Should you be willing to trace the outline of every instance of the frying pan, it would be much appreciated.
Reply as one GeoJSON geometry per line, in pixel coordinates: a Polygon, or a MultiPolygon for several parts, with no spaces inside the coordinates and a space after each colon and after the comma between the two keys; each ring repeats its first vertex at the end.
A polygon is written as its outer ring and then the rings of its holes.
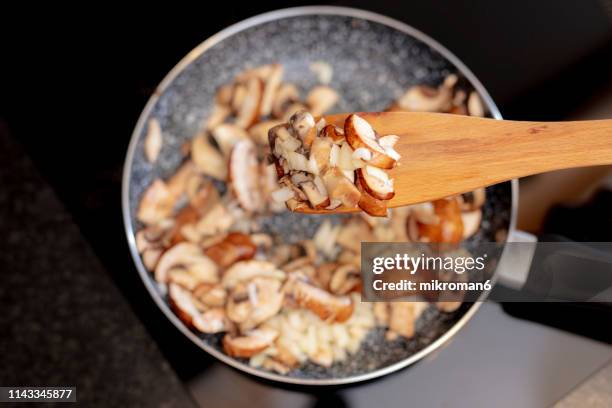
{"type": "MultiPolygon", "coordinates": [[[[167,178],[175,171],[182,159],[180,146],[195,135],[205,118],[211,113],[216,89],[246,68],[277,61],[285,66],[285,79],[305,90],[317,85],[317,79],[309,69],[310,62],[325,61],[334,68],[331,86],[339,92],[341,100],[335,108],[336,112],[383,110],[409,87],[418,84],[438,85],[449,73],[457,73],[460,78],[459,86],[477,90],[493,118],[502,119],[498,109],[482,85],[461,61],[442,46],[424,34],[405,24],[377,14],[356,9],[336,7],[301,7],[271,12],[248,19],[229,27],[206,40],[187,55],[164,79],[146,105],[132,136],[124,167],[122,203],[125,227],[131,252],[141,278],[160,309],[181,332],[202,349],[228,365],[263,379],[306,386],[346,384],[370,380],[407,367],[431,353],[450,339],[474,315],[481,302],[465,303],[454,313],[442,313],[430,306],[417,323],[417,336],[410,340],[384,341],[384,331],[376,329],[369,334],[357,354],[328,368],[309,363],[284,375],[250,367],[247,362],[232,358],[223,353],[220,344],[221,336],[196,333],[187,328],[171,310],[165,294],[144,266],[136,249],[134,232],[140,228],[135,216],[138,203],[145,188],[157,177],[167,178]],[[143,146],[147,121],[154,116],[163,128],[164,142],[159,158],[153,165],[145,160],[143,146]]],[[[500,230],[511,233],[514,229],[517,183],[513,181],[488,187],[481,229],[473,239],[477,241],[493,241],[500,230]]],[[[319,224],[327,217],[335,221],[336,216],[306,216],[288,213],[260,218],[264,230],[280,235],[288,241],[311,237],[319,224]]]]}

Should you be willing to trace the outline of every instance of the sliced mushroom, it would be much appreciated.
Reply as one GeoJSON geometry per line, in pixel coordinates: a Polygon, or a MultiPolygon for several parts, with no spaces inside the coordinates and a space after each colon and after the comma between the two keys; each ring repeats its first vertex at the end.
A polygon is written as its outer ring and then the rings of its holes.
{"type": "Polygon", "coordinates": [[[385,327],[389,325],[389,316],[390,312],[389,308],[389,303],[385,302],[375,302],[373,306],[373,312],[376,319],[378,325],[385,327]]]}
{"type": "Polygon", "coordinates": [[[151,225],[156,224],[169,216],[173,211],[175,200],[169,189],[164,181],[160,179],[156,179],[145,191],[140,202],[137,214],[138,220],[147,225],[151,225]]]}
{"type": "Polygon", "coordinates": [[[236,119],[235,123],[236,125],[245,129],[255,123],[259,117],[259,110],[261,105],[263,89],[262,81],[258,78],[252,77],[246,83],[246,94],[241,102],[240,106],[236,114],[236,119]]]}
{"type": "Polygon", "coordinates": [[[315,127],[315,123],[313,115],[309,112],[305,110],[301,110],[293,114],[288,121],[291,128],[295,133],[298,136],[303,140],[306,135],[311,129],[315,127]]]}
{"type": "Polygon", "coordinates": [[[363,189],[369,194],[375,198],[381,200],[388,200],[394,197],[395,194],[393,181],[385,171],[379,168],[368,165],[363,168],[356,171],[358,181],[363,189]]]}
{"type": "Polygon", "coordinates": [[[313,88],[308,94],[306,98],[306,102],[312,115],[317,116],[322,115],[333,107],[339,101],[339,96],[336,91],[328,86],[321,85],[313,88]]]}
{"type": "Polygon", "coordinates": [[[345,177],[341,170],[337,168],[328,168],[322,175],[322,180],[331,200],[339,200],[344,205],[348,207],[356,207],[358,204],[361,197],[361,194],[355,185],[345,177]]]}
{"type": "Polygon", "coordinates": [[[193,241],[197,241],[199,237],[197,237],[190,233],[190,228],[194,228],[197,221],[200,217],[200,214],[197,210],[190,206],[186,206],[178,212],[174,219],[174,225],[170,235],[170,246],[186,240],[193,241]]]}
{"type": "Polygon", "coordinates": [[[199,301],[205,305],[209,307],[220,307],[224,306],[226,302],[227,294],[226,290],[219,284],[200,283],[194,288],[193,292],[193,296],[199,301]]]}
{"type": "Polygon", "coordinates": [[[240,261],[231,266],[224,274],[221,282],[224,287],[228,288],[232,288],[240,282],[245,282],[257,277],[266,277],[281,280],[285,279],[285,273],[277,268],[272,262],[256,260],[250,260],[246,261],[240,261]]]}
{"type": "Polygon", "coordinates": [[[257,123],[249,128],[248,132],[251,137],[253,141],[259,145],[267,145],[269,141],[268,136],[269,130],[283,123],[281,121],[273,120],[268,120],[257,123]]]}
{"type": "Polygon", "coordinates": [[[453,98],[453,94],[452,90],[457,80],[456,75],[449,75],[441,85],[437,89],[422,85],[418,85],[411,88],[401,97],[396,101],[396,107],[402,110],[425,112],[444,112],[450,109],[453,98]]]}
{"type": "Polygon", "coordinates": [[[220,242],[206,249],[204,253],[217,264],[220,268],[226,268],[239,261],[252,259],[254,256],[257,248],[248,235],[236,232],[231,232],[220,242]]]}
{"type": "Polygon", "coordinates": [[[193,174],[188,180],[186,186],[186,191],[190,206],[195,209],[198,213],[203,214],[207,213],[214,205],[218,203],[220,198],[219,193],[212,181],[198,174],[193,174]]]}
{"type": "Polygon", "coordinates": [[[344,126],[344,133],[347,141],[352,149],[356,150],[362,147],[367,149],[372,153],[372,157],[368,162],[370,165],[385,169],[390,169],[395,166],[399,156],[392,147],[383,148],[377,140],[376,134],[373,128],[366,120],[355,114],[351,114],[346,120],[344,126]]]}
{"type": "Polygon", "coordinates": [[[362,241],[366,242],[374,240],[371,230],[366,222],[360,219],[355,218],[350,220],[347,224],[343,225],[338,234],[336,241],[342,247],[356,253],[360,253],[362,241]]]}
{"type": "MultiPolygon", "coordinates": [[[[228,317],[232,318],[232,316],[238,317],[239,321],[234,321],[239,324],[241,331],[247,331],[253,329],[279,312],[283,304],[284,294],[281,290],[281,283],[277,278],[256,277],[245,283],[247,297],[243,301],[241,296],[244,292],[238,294],[238,303],[235,296],[231,293],[228,300],[227,309],[228,317]],[[242,310],[238,313],[231,313],[236,307],[242,310]],[[243,316],[240,315],[246,312],[243,316]]],[[[240,292],[242,289],[239,284],[235,289],[240,292]]]]}
{"type": "Polygon", "coordinates": [[[329,137],[334,143],[338,143],[343,141],[345,140],[344,131],[342,128],[330,124],[323,127],[321,131],[321,136],[325,137],[329,137]]]}
{"type": "Polygon", "coordinates": [[[207,237],[227,232],[235,220],[233,216],[225,207],[222,202],[218,202],[209,209],[196,224],[195,228],[198,234],[203,237],[207,237]]]}
{"type": "Polygon", "coordinates": [[[283,67],[279,64],[272,64],[269,73],[266,78],[261,102],[260,111],[260,116],[268,116],[271,114],[275,96],[280,85],[282,80],[283,74],[283,67]]]}
{"type": "Polygon", "coordinates": [[[144,150],[146,159],[151,163],[154,163],[157,159],[163,143],[161,127],[158,120],[154,118],[149,120],[147,134],[144,141],[144,150]]]}
{"type": "Polygon", "coordinates": [[[411,302],[399,302],[390,302],[389,329],[398,334],[407,338],[413,338],[415,331],[415,323],[416,321],[414,304],[411,302]]]}
{"type": "Polygon", "coordinates": [[[333,273],[333,275],[329,283],[329,288],[332,293],[339,295],[345,295],[354,290],[359,290],[361,286],[360,271],[354,264],[346,264],[337,268],[333,273]]]}
{"type": "Polygon", "coordinates": [[[332,66],[328,63],[323,61],[315,61],[309,65],[309,69],[316,75],[319,82],[323,84],[327,84],[330,83],[333,75],[333,70],[332,66]]]}
{"type": "Polygon", "coordinates": [[[230,334],[226,334],[223,339],[223,347],[225,352],[232,357],[244,358],[248,358],[262,351],[271,345],[278,336],[278,332],[275,330],[267,328],[260,328],[262,329],[253,330],[247,333],[243,336],[234,336],[230,334]]]}
{"type": "Polygon", "coordinates": [[[486,200],[486,193],[485,188],[480,188],[475,190],[461,195],[461,209],[464,211],[472,211],[481,208],[484,204],[486,200]]]}
{"type": "Polygon", "coordinates": [[[300,187],[305,194],[308,198],[311,207],[315,209],[319,209],[326,208],[330,204],[330,200],[328,196],[326,191],[320,191],[314,182],[308,181],[307,182],[301,183],[300,187]]]}
{"type": "Polygon", "coordinates": [[[420,240],[426,242],[457,243],[461,241],[463,237],[463,224],[460,207],[456,198],[450,198],[437,200],[433,202],[434,211],[439,220],[438,224],[426,224],[418,223],[418,232],[420,240]]]}
{"type": "Polygon", "coordinates": [[[484,117],[485,113],[484,106],[478,94],[474,91],[472,91],[469,96],[467,104],[467,109],[470,116],[484,117]]]}
{"type": "Polygon", "coordinates": [[[207,283],[216,283],[218,280],[218,269],[215,263],[211,259],[204,255],[200,247],[194,243],[188,242],[181,242],[166,251],[160,259],[155,270],[155,277],[156,281],[163,283],[167,282],[169,269],[177,266],[184,268],[194,275],[198,282],[207,283]]]}
{"type": "Polygon", "coordinates": [[[248,211],[260,211],[263,207],[264,201],[259,187],[258,174],[258,163],[254,144],[249,140],[240,140],[234,147],[230,155],[229,172],[229,179],[233,193],[241,207],[248,211]]]}
{"type": "Polygon", "coordinates": [[[329,284],[331,280],[335,270],[341,265],[336,262],[328,262],[321,265],[317,267],[316,274],[316,280],[320,287],[325,289],[329,289],[329,284]]]}
{"type": "Polygon", "coordinates": [[[290,293],[297,305],[307,308],[317,315],[321,320],[333,322],[343,322],[349,319],[353,312],[353,305],[350,297],[342,296],[335,296],[324,290],[297,278],[290,286],[290,293]]]}
{"type": "Polygon", "coordinates": [[[216,95],[216,100],[215,100],[218,105],[224,106],[228,106],[232,103],[232,99],[234,91],[234,84],[227,84],[218,88],[216,95]]]}
{"type": "Polygon", "coordinates": [[[299,100],[299,92],[297,88],[293,84],[283,83],[278,89],[274,97],[272,105],[272,113],[274,117],[279,118],[283,118],[288,108],[294,103],[299,100]]]}
{"type": "Polygon", "coordinates": [[[242,128],[236,125],[227,123],[225,124],[221,124],[212,129],[211,133],[218,146],[223,154],[228,157],[236,143],[242,140],[248,139],[249,137],[248,133],[242,128]]]}
{"type": "Polygon", "coordinates": [[[192,293],[178,285],[170,283],[168,293],[171,307],[174,309],[178,316],[188,327],[196,329],[204,333],[216,333],[228,330],[228,323],[223,309],[217,308],[211,309],[201,313],[196,306],[192,293]]]}
{"type": "Polygon", "coordinates": [[[388,214],[388,210],[385,202],[374,197],[364,190],[360,182],[356,185],[361,193],[360,201],[359,199],[358,206],[364,211],[371,216],[378,217],[386,217],[388,214]]]}
{"type": "Polygon", "coordinates": [[[292,116],[301,111],[307,111],[307,106],[299,102],[297,102],[288,106],[284,114],[281,119],[285,122],[288,122],[292,116]]]}
{"type": "Polygon", "coordinates": [[[215,104],[210,115],[207,119],[204,127],[208,130],[212,129],[223,123],[230,115],[232,111],[230,107],[226,105],[215,104]]]}
{"type": "Polygon", "coordinates": [[[446,313],[450,313],[455,311],[461,306],[462,302],[460,301],[437,301],[436,304],[437,309],[441,311],[446,313]]]}
{"type": "Polygon", "coordinates": [[[194,138],[191,149],[191,157],[198,170],[204,174],[219,180],[225,181],[227,177],[227,168],[226,161],[218,150],[211,145],[206,134],[200,134],[194,138]]]}
{"type": "Polygon", "coordinates": [[[334,145],[331,138],[323,137],[316,137],[313,141],[311,146],[310,155],[310,159],[315,161],[316,165],[316,169],[308,169],[311,170],[316,170],[314,171],[309,171],[314,174],[319,174],[324,172],[330,165],[330,154],[334,145]]]}

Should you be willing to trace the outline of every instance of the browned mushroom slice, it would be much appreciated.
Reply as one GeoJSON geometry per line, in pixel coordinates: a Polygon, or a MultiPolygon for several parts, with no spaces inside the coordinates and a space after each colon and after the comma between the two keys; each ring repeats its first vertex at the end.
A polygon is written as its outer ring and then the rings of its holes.
{"type": "Polygon", "coordinates": [[[217,264],[220,268],[226,268],[238,261],[252,259],[256,251],[256,247],[248,235],[237,232],[231,232],[222,241],[206,249],[204,253],[217,264]]]}
{"type": "Polygon", "coordinates": [[[362,186],[358,181],[357,186],[361,193],[361,196],[358,204],[361,209],[368,214],[375,217],[386,217],[388,214],[388,210],[386,205],[384,201],[376,198],[370,195],[362,186]]]}
{"type": "Polygon", "coordinates": [[[278,336],[278,331],[268,328],[260,328],[262,329],[253,330],[242,336],[234,336],[230,334],[226,334],[223,339],[223,347],[225,352],[232,357],[244,358],[248,358],[262,351],[271,345],[278,336]]]}
{"type": "Polygon", "coordinates": [[[321,319],[327,321],[343,322],[349,319],[353,312],[354,307],[350,298],[345,296],[335,296],[324,290],[298,279],[291,283],[290,292],[292,297],[297,304],[310,310],[314,313],[321,319]]]}
{"type": "Polygon", "coordinates": [[[231,226],[234,222],[234,217],[225,207],[222,202],[218,202],[209,209],[196,224],[195,228],[198,234],[203,237],[208,237],[214,235],[223,233],[228,231],[231,226]]]}
{"type": "Polygon", "coordinates": [[[137,214],[138,220],[148,225],[156,224],[169,216],[173,211],[175,200],[165,182],[160,179],[156,179],[145,191],[141,200],[137,214]]]}
{"type": "Polygon", "coordinates": [[[369,194],[375,198],[381,200],[388,200],[394,197],[395,194],[393,181],[385,171],[373,166],[368,165],[356,171],[358,181],[363,189],[369,194]]]}
{"type": "Polygon", "coordinates": [[[212,129],[221,124],[229,117],[231,113],[231,107],[224,105],[215,104],[210,115],[207,119],[205,123],[205,128],[208,130],[212,129]]]}
{"type": "Polygon", "coordinates": [[[272,113],[274,117],[279,118],[283,118],[289,106],[299,100],[299,92],[297,88],[293,84],[283,83],[278,89],[274,97],[272,105],[272,113]]]}
{"type": "Polygon", "coordinates": [[[269,142],[268,136],[269,130],[283,123],[281,121],[273,120],[269,120],[267,121],[263,121],[255,124],[248,129],[248,132],[251,137],[253,141],[259,145],[267,145],[269,142]]]}
{"type": "Polygon", "coordinates": [[[356,150],[360,148],[364,148],[370,151],[373,156],[366,162],[373,166],[385,169],[390,169],[395,166],[399,156],[392,146],[386,148],[380,145],[377,139],[376,133],[372,127],[366,120],[355,114],[351,114],[346,120],[344,126],[344,133],[347,141],[352,149],[356,150]]]}
{"type": "Polygon", "coordinates": [[[159,261],[155,270],[155,279],[159,282],[166,282],[168,278],[168,271],[175,266],[179,266],[188,270],[197,277],[198,281],[205,282],[214,283],[218,281],[218,270],[216,264],[206,256],[203,253],[201,249],[198,245],[188,242],[182,242],[169,249],[164,253],[159,261]]]}
{"type": "Polygon", "coordinates": [[[207,134],[200,134],[194,138],[191,149],[191,157],[198,170],[204,174],[219,180],[225,181],[227,177],[227,166],[226,161],[220,152],[210,144],[207,134]]]}
{"type": "Polygon", "coordinates": [[[347,264],[339,267],[333,272],[333,275],[329,283],[329,288],[332,293],[340,295],[345,295],[352,291],[357,291],[361,289],[360,269],[353,264],[347,264]]]}
{"type": "Polygon", "coordinates": [[[329,289],[329,284],[332,278],[334,272],[341,264],[334,262],[330,262],[328,263],[324,263],[317,267],[316,274],[315,278],[320,287],[325,289],[329,289]]]}
{"type": "Polygon", "coordinates": [[[278,64],[271,64],[270,72],[267,76],[265,83],[261,102],[260,113],[261,116],[268,116],[271,114],[275,96],[280,85],[282,80],[283,74],[283,69],[282,65],[278,64]]]}
{"type": "Polygon", "coordinates": [[[361,197],[361,194],[355,185],[345,177],[341,170],[335,167],[326,170],[322,175],[322,179],[331,201],[337,200],[347,207],[356,207],[361,197]]]}
{"type": "Polygon", "coordinates": [[[311,129],[315,127],[315,123],[313,115],[309,112],[305,110],[301,110],[294,113],[290,118],[288,122],[295,135],[296,135],[302,140],[311,129]]]}
{"type": "Polygon", "coordinates": [[[484,106],[478,94],[474,91],[472,91],[469,96],[467,104],[467,109],[470,116],[484,117],[485,113],[484,106]]]}
{"type": "Polygon", "coordinates": [[[226,302],[227,294],[226,290],[219,284],[200,283],[195,287],[193,291],[193,295],[197,300],[201,302],[205,305],[209,307],[220,307],[224,306],[226,302]]]}
{"type": "Polygon", "coordinates": [[[454,243],[460,242],[463,238],[463,224],[460,207],[456,198],[448,198],[434,201],[433,204],[435,214],[438,218],[439,222],[435,224],[428,224],[418,223],[418,230],[419,240],[427,242],[454,243]]]}
{"type": "Polygon", "coordinates": [[[321,135],[325,137],[328,137],[336,143],[341,142],[345,140],[344,132],[342,128],[336,126],[329,124],[331,125],[326,125],[321,131],[321,135]]]}
{"type": "MultiPolygon", "coordinates": [[[[190,206],[186,206],[178,212],[174,219],[175,223],[170,235],[170,245],[175,245],[186,240],[190,240],[191,237],[188,230],[189,226],[194,227],[196,223],[200,217],[200,214],[197,210],[190,206]]],[[[197,241],[197,238],[194,239],[197,241]]]]}
{"type": "Polygon", "coordinates": [[[366,242],[375,240],[370,228],[366,222],[361,219],[353,218],[347,224],[343,225],[338,234],[336,241],[340,246],[355,253],[359,253],[361,249],[361,242],[364,241],[366,242]]]}
{"type": "Polygon", "coordinates": [[[437,89],[422,85],[418,85],[411,88],[401,97],[396,102],[398,108],[402,110],[428,112],[444,112],[450,109],[453,97],[453,88],[457,80],[456,75],[449,75],[441,85],[437,89]]]}
{"type": "Polygon", "coordinates": [[[222,278],[222,285],[227,288],[231,288],[240,282],[245,282],[259,276],[272,278],[282,280],[285,278],[285,273],[277,268],[273,263],[267,261],[253,260],[247,261],[240,261],[231,266],[224,274],[222,278]]]}
{"type": "Polygon", "coordinates": [[[262,81],[258,78],[251,78],[246,83],[246,93],[237,111],[235,124],[240,127],[246,129],[257,121],[259,117],[259,111],[261,103],[263,90],[262,81]]]}
{"type": "Polygon", "coordinates": [[[310,165],[309,169],[311,173],[315,174],[319,174],[324,172],[330,165],[330,154],[334,145],[331,138],[323,137],[316,137],[312,142],[310,153],[310,160],[316,164],[309,163],[310,165]]]}
{"type": "Polygon", "coordinates": [[[339,101],[339,95],[335,90],[327,86],[315,86],[308,94],[306,98],[306,102],[312,115],[317,116],[322,115],[333,107],[339,101]]]}
{"type": "Polygon", "coordinates": [[[258,171],[258,162],[254,144],[249,140],[240,140],[234,147],[230,156],[229,169],[229,179],[233,193],[241,207],[248,211],[257,211],[263,208],[264,201],[259,188],[258,171]]]}
{"type": "Polygon", "coordinates": [[[236,83],[233,87],[232,97],[230,105],[231,108],[234,113],[238,112],[244,101],[247,95],[247,91],[246,84],[242,83],[236,83]]]}
{"type": "Polygon", "coordinates": [[[201,314],[196,305],[193,296],[189,291],[175,284],[170,283],[168,292],[170,304],[177,315],[188,327],[196,329],[204,333],[217,333],[227,330],[228,324],[223,309],[218,308],[210,309],[201,314]]]}
{"type": "Polygon", "coordinates": [[[251,306],[251,310],[246,320],[240,323],[240,330],[245,331],[255,328],[261,323],[267,320],[279,312],[283,304],[284,294],[281,290],[281,283],[278,279],[261,277],[256,277],[247,283],[247,289],[249,301],[251,306]]]}
{"type": "Polygon", "coordinates": [[[144,151],[146,159],[151,163],[153,163],[156,161],[162,146],[163,141],[162,138],[162,131],[158,120],[154,118],[149,120],[147,134],[144,141],[144,151]]]}
{"type": "Polygon", "coordinates": [[[231,103],[234,90],[234,84],[227,84],[218,88],[215,98],[216,103],[223,106],[229,106],[231,103]]]}
{"type": "Polygon", "coordinates": [[[484,204],[486,200],[486,192],[484,188],[480,188],[473,191],[465,193],[461,195],[461,209],[464,211],[472,211],[481,208],[484,204]]]}
{"type": "Polygon", "coordinates": [[[200,175],[192,175],[187,182],[186,191],[190,206],[196,210],[201,214],[207,213],[213,206],[219,202],[220,197],[218,191],[212,181],[200,175]]]}
{"type": "Polygon", "coordinates": [[[297,102],[288,106],[282,118],[281,118],[284,122],[288,122],[292,116],[301,111],[307,111],[308,108],[304,104],[297,102]]]}
{"type": "Polygon", "coordinates": [[[308,198],[311,207],[316,209],[320,209],[325,208],[330,205],[330,201],[326,191],[320,191],[317,187],[314,182],[309,181],[301,184],[300,186],[308,198]]]}
{"type": "Polygon", "coordinates": [[[241,140],[248,139],[249,137],[248,133],[242,128],[236,125],[224,123],[226,124],[221,124],[212,129],[211,133],[222,153],[227,157],[231,152],[235,144],[241,140]]]}

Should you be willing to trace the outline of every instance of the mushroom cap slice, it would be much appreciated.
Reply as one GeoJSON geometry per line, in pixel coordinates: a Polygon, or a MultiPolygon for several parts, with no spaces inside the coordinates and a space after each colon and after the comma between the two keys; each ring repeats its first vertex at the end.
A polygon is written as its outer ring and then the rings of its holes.
{"type": "Polygon", "coordinates": [[[175,266],[180,266],[191,271],[200,281],[205,282],[207,281],[213,283],[218,280],[218,268],[214,262],[204,255],[200,247],[196,244],[189,242],[181,242],[166,251],[159,260],[155,270],[155,277],[156,281],[164,283],[168,281],[168,271],[175,266]]]}
{"type": "Polygon", "coordinates": [[[237,232],[231,232],[220,242],[207,248],[204,253],[218,265],[222,268],[226,268],[238,261],[252,259],[254,256],[257,249],[256,245],[251,240],[249,235],[237,232]]]}
{"type": "Polygon", "coordinates": [[[271,345],[278,336],[278,331],[270,328],[260,328],[246,333],[242,336],[234,336],[228,333],[224,336],[222,341],[224,350],[230,356],[241,358],[248,358],[262,351],[271,345]]]}
{"type": "Polygon", "coordinates": [[[354,151],[362,147],[371,151],[372,157],[368,162],[370,165],[385,169],[392,169],[395,165],[397,161],[390,156],[386,149],[379,144],[375,131],[372,127],[366,120],[355,114],[351,114],[345,121],[344,128],[344,133],[347,141],[354,151]]]}
{"type": "Polygon", "coordinates": [[[160,179],[156,179],[145,191],[140,202],[137,214],[138,220],[148,225],[156,224],[169,216],[172,212],[174,207],[175,201],[174,197],[164,181],[160,179]]]}
{"type": "Polygon", "coordinates": [[[344,296],[335,296],[324,290],[297,278],[290,286],[290,293],[297,304],[310,310],[318,316],[322,320],[336,322],[343,322],[349,319],[353,312],[354,306],[350,297],[344,296]]]}
{"type": "Polygon", "coordinates": [[[241,101],[238,102],[235,125],[240,127],[246,129],[256,122],[260,115],[260,109],[263,92],[263,85],[261,79],[254,77],[248,79],[245,85],[245,94],[241,101]]]}
{"type": "Polygon", "coordinates": [[[338,200],[342,202],[342,204],[348,207],[356,207],[361,197],[361,194],[355,185],[348,179],[344,175],[340,169],[334,167],[326,170],[322,175],[322,180],[328,193],[330,200],[338,200]]]}
{"type": "Polygon", "coordinates": [[[369,194],[362,186],[358,181],[357,186],[361,193],[361,196],[358,205],[363,211],[369,215],[376,217],[387,217],[388,213],[387,207],[384,201],[376,198],[369,194]]]}
{"type": "Polygon", "coordinates": [[[171,306],[178,316],[188,327],[196,329],[204,333],[216,333],[228,330],[228,323],[223,309],[217,308],[210,309],[202,313],[197,309],[192,293],[176,284],[170,283],[168,294],[171,306]]]}
{"type": "Polygon", "coordinates": [[[256,155],[255,146],[249,139],[242,140],[235,144],[230,156],[229,167],[229,178],[232,190],[241,207],[248,211],[257,211],[262,209],[264,205],[264,201],[260,189],[258,177],[258,170],[259,164],[256,155]]]}
{"type": "Polygon", "coordinates": [[[248,133],[242,128],[234,124],[223,123],[212,129],[211,134],[222,152],[227,158],[237,142],[241,140],[248,139],[249,137],[248,133]]]}
{"type": "Polygon", "coordinates": [[[267,261],[253,260],[247,261],[240,261],[231,266],[224,274],[221,282],[224,287],[228,288],[232,288],[239,283],[248,281],[256,277],[268,277],[280,280],[285,279],[285,273],[281,270],[277,269],[273,263],[267,261]]]}
{"type": "Polygon", "coordinates": [[[394,191],[393,180],[389,178],[388,174],[383,170],[376,167],[367,165],[363,168],[356,170],[358,181],[363,189],[369,194],[375,198],[381,200],[388,200],[394,197],[395,193],[394,191]]]}
{"type": "Polygon", "coordinates": [[[226,161],[220,152],[211,145],[206,134],[202,133],[194,138],[191,149],[191,157],[198,170],[204,174],[219,180],[225,181],[227,177],[227,168],[226,161]]]}
{"type": "Polygon", "coordinates": [[[447,199],[434,200],[433,205],[435,214],[438,218],[438,223],[434,224],[424,224],[418,221],[418,236],[421,241],[429,242],[450,243],[459,243],[463,238],[463,223],[459,204],[457,198],[445,198],[447,199]]]}

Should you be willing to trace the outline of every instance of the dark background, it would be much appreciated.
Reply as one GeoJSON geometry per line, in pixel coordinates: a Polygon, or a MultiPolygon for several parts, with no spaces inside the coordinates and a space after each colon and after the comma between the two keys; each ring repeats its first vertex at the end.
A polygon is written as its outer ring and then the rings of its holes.
{"type": "MultiPolygon", "coordinates": [[[[125,241],[120,208],[120,181],[123,161],[133,127],[150,94],[165,75],[184,55],[210,35],[242,19],[265,11],[308,3],[260,1],[255,4],[221,2],[198,10],[191,5],[175,3],[141,6],[133,13],[125,7],[109,8],[100,5],[87,8],[25,5],[21,10],[3,10],[0,14],[0,132],[22,147],[65,206],[96,255],[182,379],[187,379],[207,364],[207,357],[179,334],[156,308],[146,292],[132,264],[125,241]]],[[[379,12],[403,21],[428,34],[443,44],[465,62],[486,87],[506,119],[562,120],[595,96],[612,82],[612,3],[606,0],[424,1],[398,2],[381,0],[376,2],[356,1],[338,1],[329,4],[357,7],[379,12]]],[[[12,157],[5,155],[1,166],[7,166],[12,157]]]]}

